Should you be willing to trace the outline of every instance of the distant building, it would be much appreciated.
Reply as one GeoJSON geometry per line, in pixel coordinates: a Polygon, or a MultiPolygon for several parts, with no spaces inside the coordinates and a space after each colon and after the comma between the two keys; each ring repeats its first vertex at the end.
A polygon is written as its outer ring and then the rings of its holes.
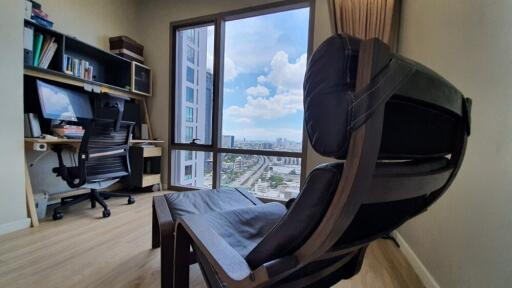
{"type": "Polygon", "coordinates": [[[258,194],[266,194],[268,192],[269,188],[269,183],[265,182],[262,182],[261,179],[258,179],[258,181],[255,185],[255,192],[258,194]]]}
{"type": "Polygon", "coordinates": [[[272,143],[262,143],[262,149],[269,150],[271,150],[273,147],[272,143]]]}
{"type": "Polygon", "coordinates": [[[234,148],[235,139],[234,136],[230,135],[223,135],[222,138],[222,147],[225,148],[234,148]]]}
{"type": "Polygon", "coordinates": [[[243,157],[237,157],[235,160],[234,165],[234,169],[237,170],[242,170],[244,167],[244,162],[242,158],[243,157]]]}
{"type": "MultiPolygon", "coordinates": [[[[179,67],[176,72],[176,112],[181,114],[185,117],[176,117],[176,130],[177,140],[181,143],[189,143],[195,138],[199,139],[199,143],[211,143],[211,130],[213,86],[213,76],[211,72],[207,70],[207,27],[203,27],[184,30],[182,33],[177,33],[176,59],[177,63],[176,67],[179,67]]],[[[205,165],[209,165],[204,153],[185,151],[177,154],[175,167],[171,170],[174,175],[175,182],[180,185],[195,186],[202,186],[205,172],[205,165]]]]}

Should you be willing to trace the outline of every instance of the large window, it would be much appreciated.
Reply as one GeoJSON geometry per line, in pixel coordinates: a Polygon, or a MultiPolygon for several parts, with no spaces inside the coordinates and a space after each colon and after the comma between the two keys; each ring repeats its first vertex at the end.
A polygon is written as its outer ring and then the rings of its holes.
{"type": "Polygon", "coordinates": [[[285,200],[298,194],[303,178],[303,103],[302,86],[308,55],[310,13],[309,0],[286,7],[281,4],[267,5],[260,12],[250,13],[250,17],[232,12],[204,18],[201,22],[183,21],[172,24],[173,42],[173,59],[172,100],[174,112],[171,120],[170,167],[171,189],[179,190],[183,186],[200,188],[207,187],[244,187],[259,197],[285,200]],[[191,160],[190,151],[198,155],[191,160]]]}

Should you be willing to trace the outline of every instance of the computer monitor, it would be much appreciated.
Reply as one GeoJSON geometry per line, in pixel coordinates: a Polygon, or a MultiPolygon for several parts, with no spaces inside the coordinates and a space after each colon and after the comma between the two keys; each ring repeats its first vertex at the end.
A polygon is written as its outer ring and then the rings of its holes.
{"type": "Polygon", "coordinates": [[[37,80],[37,88],[43,116],[48,119],[67,121],[78,121],[79,118],[88,119],[92,119],[93,115],[89,97],[87,94],[82,93],[65,88],[56,86],[37,80]]]}

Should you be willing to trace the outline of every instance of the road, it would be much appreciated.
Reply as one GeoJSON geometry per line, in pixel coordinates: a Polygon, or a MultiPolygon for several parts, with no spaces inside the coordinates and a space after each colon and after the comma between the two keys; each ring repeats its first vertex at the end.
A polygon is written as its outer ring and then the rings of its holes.
{"type": "Polygon", "coordinates": [[[248,170],[237,179],[228,185],[234,187],[242,186],[249,187],[261,174],[268,165],[269,163],[267,157],[262,156],[258,156],[258,161],[256,165],[252,168],[248,170]]]}

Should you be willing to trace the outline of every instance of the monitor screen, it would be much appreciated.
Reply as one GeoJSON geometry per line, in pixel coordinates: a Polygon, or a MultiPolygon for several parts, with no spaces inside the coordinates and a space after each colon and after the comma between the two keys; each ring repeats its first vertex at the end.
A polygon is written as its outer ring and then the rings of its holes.
{"type": "Polygon", "coordinates": [[[88,94],[82,93],[68,89],[48,84],[37,79],[37,87],[43,116],[48,119],[68,121],[76,121],[80,118],[91,119],[93,114],[88,94]]]}

